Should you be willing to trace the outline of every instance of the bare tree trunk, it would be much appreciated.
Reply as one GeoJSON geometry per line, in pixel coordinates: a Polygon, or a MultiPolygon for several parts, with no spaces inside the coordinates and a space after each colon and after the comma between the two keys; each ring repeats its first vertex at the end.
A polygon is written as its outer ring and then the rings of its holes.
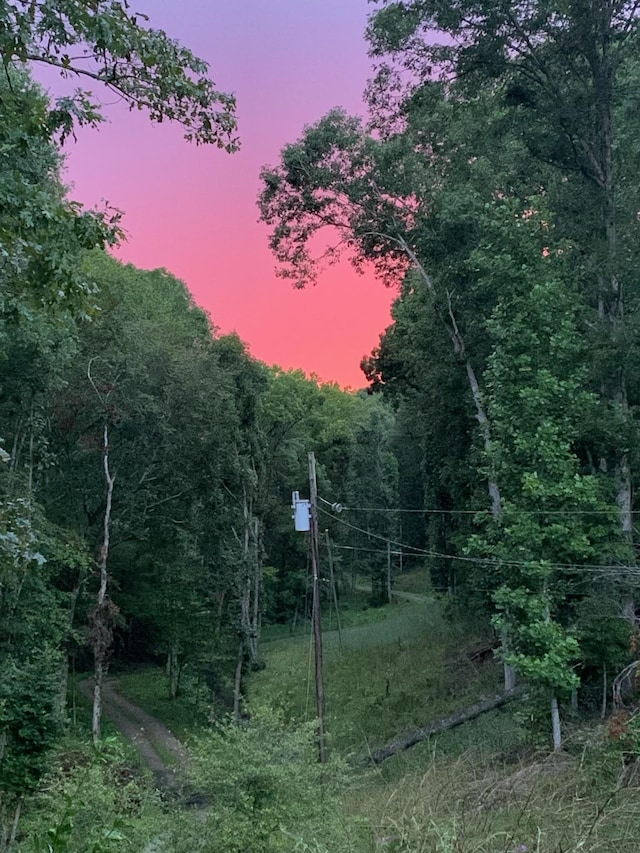
{"type": "MultiPolygon", "coordinates": [[[[460,331],[453,308],[450,294],[447,294],[447,319],[439,306],[435,304],[435,310],[451,341],[455,353],[461,360],[465,369],[468,385],[471,393],[487,459],[491,460],[492,441],[491,426],[483,400],[479,382],[467,352],[465,341],[460,331]]],[[[500,488],[491,463],[487,478],[487,487],[490,500],[492,518],[497,519],[502,511],[500,488]]],[[[402,237],[396,240],[407,255],[425,283],[429,291],[436,297],[436,290],[432,280],[415,253],[402,237]]],[[[510,693],[516,686],[516,673],[513,667],[505,661],[509,651],[507,631],[501,635],[505,691],[510,693]]]]}
{"type": "Polygon", "coordinates": [[[243,568],[244,574],[242,583],[241,604],[241,628],[251,661],[255,663],[259,658],[259,643],[261,631],[261,605],[262,569],[260,537],[260,521],[252,514],[252,501],[249,501],[246,488],[243,493],[243,511],[244,529],[242,546],[243,550],[243,568]]]}
{"type": "Polygon", "coordinates": [[[253,602],[251,627],[252,653],[252,660],[257,661],[259,657],[261,630],[261,609],[262,573],[262,553],[260,531],[260,521],[256,516],[252,520],[253,552],[253,602]]]}
{"type": "Polygon", "coordinates": [[[504,629],[501,633],[501,642],[503,662],[503,669],[504,687],[505,693],[508,693],[514,689],[516,685],[516,673],[514,667],[506,662],[506,658],[510,652],[508,633],[504,629]]]}
{"type": "Polygon", "coordinates": [[[234,722],[239,726],[241,719],[241,687],[244,652],[244,644],[242,639],[239,644],[237,662],[234,683],[234,701],[233,710],[234,722]]]}
{"type": "Polygon", "coordinates": [[[562,741],[560,720],[558,703],[556,695],[552,695],[550,704],[551,708],[552,731],[553,737],[553,745],[554,751],[560,750],[562,745],[562,741]]]}
{"type": "MultiPolygon", "coordinates": [[[[465,342],[457,323],[451,300],[450,294],[447,294],[447,319],[437,303],[435,305],[435,310],[451,341],[455,353],[460,359],[464,366],[476,413],[476,418],[479,424],[485,451],[490,459],[491,441],[491,433],[490,424],[483,401],[479,383],[472,364],[467,354],[465,342]]],[[[436,290],[432,280],[415,253],[403,238],[394,240],[399,244],[418,272],[432,295],[436,296],[436,290]]],[[[501,499],[499,487],[491,468],[487,480],[487,484],[491,505],[492,516],[497,517],[501,511],[501,499]]]]}
{"type": "Polygon", "coordinates": [[[436,734],[457,727],[486,713],[501,707],[512,700],[523,696],[522,687],[511,692],[483,699],[474,705],[443,718],[439,718],[425,727],[412,730],[391,743],[381,748],[374,750],[367,756],[366,763],[378,764],[399,753],[423,741],[436,734]]]}
{"type": "Polygon", "coordinates": [[[113,636],[112,628],[113,612],[107,595],[108,579],[107,569],[110,540],[110,529],[113,491],[115,477],[111,475],[109,467],[109,441],[108,426],[105,422],[103,436],[103,467],[107,489],[103,528],[103,541],[98,562],[100,574],[100,584],[96,607],[92,615],[92,635],[95,671],[92,729],[93,740],[97,745],[101,736],[102,696],[102,686],[107,667],[108,655],[113,636]]]}
{"type": "Polygon", "coordinates": [[[0,837],[0,853],[11,853],[14,847],[16,841],[19,822],[21,811],[21,801],[18,801],[16,805],[12,819],[11,828],[10,832],[6,825],[2,827],[2,834],[0,837]]]}

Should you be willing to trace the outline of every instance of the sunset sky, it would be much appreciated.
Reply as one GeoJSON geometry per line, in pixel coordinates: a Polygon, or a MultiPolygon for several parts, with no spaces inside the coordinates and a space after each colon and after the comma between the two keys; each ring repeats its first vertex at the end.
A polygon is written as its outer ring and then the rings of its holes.
{"type": "Polygon", "coordinates": [[[297,367],[354,388],[365,385],[358,361],[376,345],[380,333],[388,324],[392,293],[369,276],[360,277],[344,264],[323,274],[317,287],[298,292],[274,274],[274,262],[267,245],[267,228],[257,222],[258,173],[262,165],[276,163],[282,146],[299,137],[305,124],[313,123],[334,106],[362,113],[361,95],[370,69],[363,34],[370,6],[366,0],[136,0],[131,9],[149,14],[150,25],[164,29],[210,63],[211,75],[219,89],[236,93],[242,150],[235,155],[187,144],[176,126],[152,126],[142,113],[130,113],[120,104],[107,105],[109,122],[97,131],[81,130],[76,144],[69,145],[66,180],[73,185],[72,196],[91,206],[106,200],[124,211],[128,240],[118,255],[142,268],[164,267],[185,281],[200,306],[204,307],[222,332],[237,331],[257,358],[286,368],[297,367]]]}

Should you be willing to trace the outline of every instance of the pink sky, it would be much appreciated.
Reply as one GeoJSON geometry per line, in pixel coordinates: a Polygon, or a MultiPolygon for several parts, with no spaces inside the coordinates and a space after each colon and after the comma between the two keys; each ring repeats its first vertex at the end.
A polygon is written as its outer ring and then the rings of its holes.
{"type": "Polygon", "coordinates": [[[142,113],[130,113],[117,104],[107,106],[108,123],[96,131],[82,130],[77,144],[68,146],[67,181],[73,184],[72,196],[91,206],[105,199],[124,211],[128,239],[119,256],[143,268],[165,267],[186,282],[199,305],[206,309],[222,332],[236,331],[258,359],[287,368],[298,367],[344,385],[364,386],[358,361],[377,344],[378,336],[389,323],[389,307],[393,294],[369,276],[360,277],[344,264],[323,274],[317,287],[295,292],[288,283],[274,276],[274,261],[267,247],[267,228],[257,222],[258,173],[262,165],[276,163],[282,147],[336,105],[361,113],[361,95],[370,69],[363,34],[370,5],[365,0],[137,0],[131,7],[150,16],[150,25],[164,29],[210,63],[212,76],[219,89],[236,93],[242,151],[234,155],[187,144],[176,126],[152,126],[142,113]]]}

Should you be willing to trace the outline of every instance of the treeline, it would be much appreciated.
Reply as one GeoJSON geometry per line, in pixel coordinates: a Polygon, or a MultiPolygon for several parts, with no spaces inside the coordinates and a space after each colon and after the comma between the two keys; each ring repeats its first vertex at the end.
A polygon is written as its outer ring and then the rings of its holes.
{"type": "Polygon", "coordinates": [[[364,97],[369,111],[364,120],[334,109],[283,149],[279,164],[262,172],[261,214],[271,229],[271,246],[285,276],[301,286],[316,279],[320,261],[348,251],[356,266],[371,265],[386,284],[401,284],[392,323],[363,367],[374,389],[393,402],[404,437],[403,451],[419,472],[426,516],[426,546],[435,583],[454,592],[463,608],[486,605],[502,641],[506,688],[514,686],[514,667],[553,715],[555,745],[560,746],[558,702],[609,703],[612,674],[634,654],[637,621],[638,350],[639,293],[638,286],[638,10],[631,3],[521,3],[466,0],[444,3],[379,0],[366,32],[374,69],[364,97]]]}
{"type": "Polygon", "coordinates": [[[1,446],[0,561],[0,782],[16,795],[33,785],[62,726],[69,658],[103,676],[110,660],[167,660],[167,691],[174,695],[186,663],[240,715],[243,672],[260,664],[260,623],[305,615],[307,541],[293,530],[289,506],[293,488],[305,492],[308,450],[317,453],[322,518],[333,544],[339,582],[365,569],[377,601],[387,596],[389,562],[426,559],[435,588],[448,593],[460,612],[493,621],[509,689],[519,677],[551,722],[558,748],[562,704],[607,711],[613,675],[636,658],[637,638],[638,344],[638,45],[636,4],[621,3],[379,2],[366,32],[375,69],[366,93],[367,120],[333,110],[284,149],[278,166],[264,170],[260,208],[284,276],[304,285],[317,276],[316,250],[329,259],[348,247],[357,266],[371,263],[384,281],[399,287],[392,323],[363,367],[373,394],[354,394],[258,363],[234,336],[219,336],[181,283],[168,274],[121,266],[104,252],[120,238],[118,211],[87,212],[68,200],[60,175],[60,145],[77,124],[96,124],[101,118],[85,92],[50,104],[19,64],[28,57],[69,71],[71,46],[87,45],[98,77],[157,120],[178,119],[188,138],[234,149],[233,99],[212,89],[202,62],[155,30],[143,30],[125,6],[103,0],[89,16],[83,2],[44,1],[1,9],[0,47],[7,72],[0,84],[1,446]]]}
{"type": "MultiPolygon", "coordinates": [[[[328,500],[395,507],[398,471],[392,451],[394,419],[383,401],[306,378],[303,373],[270,368],[252,358],[237,336],[219,336],[206,314],[195,305],[184,284],[163,271],[144,272],[117,262],[98,247],[108,233],[106,223],[80,211],[65,199],[56,147],[37,127],[45,99],[24,75],[10,88],[2,83],[2,103],[12,105],[20,98],[22,112],[2,124],[5,181],[35,196],[7,213],[3,225],[6,282],[0,330],[2,446],[0,524],[1,563],[0,636],[0,729],[2,733],[1,788],[19,793],[34,783],[65,720],[68,664],[104,676],[110,662],[167,661],[167,692],[175,697],[185,664],[206,684],[213,700],[241,712],[242,679],[247,666],[260,666],[261,621],[307,616],[308,539],[292,529],[291,490],[308,494],[307,451],[318,454],[320,489],[328,500]]],[[[329,521],[336,543],[350,539],[337,522],[329,521]]],[[[94,735],[100,736],[100,717],[94,720],[94,735]]]]}

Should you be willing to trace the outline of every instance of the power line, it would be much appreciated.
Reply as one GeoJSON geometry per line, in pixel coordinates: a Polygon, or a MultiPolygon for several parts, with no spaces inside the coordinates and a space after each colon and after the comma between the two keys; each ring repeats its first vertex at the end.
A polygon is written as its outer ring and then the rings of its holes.
{"type": "MultiPolygon", "coordinates": [[[[427,515],[431,514],[444,515],[483,515],[492,516],[491,509],[464,510],[425,508],[420,509],[410,508],[369,507],[347,506],[337,502],[330,501],[318,496],[320,501],[336,511],[341,512],[351,512],[405,513],[427,515]]],[[[568,515],[579,516],[586,515],[591,516],[596,515],[619,515],[620,511],[616,506],[591,510],[518,510],[510,508],[505,511],[510,515],[568,515]]],[[[631,512],[632,515],[640,515],[640,510],[631,512]]]]}
{"type": "MultiPolygon", "coordinates": [[[[530,568],[535,561],[500,560],[496,559],[476,557],[452,555],[420,548],[395,541],[352,524],[319,507],[320,512],[342,525],[363,534],[368,537],[382,541],[403,549],[407,549],[414,552],[411,556],[421,555],[479,565],[506,566],[530,568]]],[[[583,564],[565,563],[554,563],[548,562],[549,569],[577,573],[581,572],[596,573],[607,572],[627,576],[640,576],[640,568],[634,567],[624,567],[616,565],[583,564]]]]}
{"type": "MultiPolygon", "coordinates": [[[[490,509],[466,510],[438,509],[418,509],[345,506],[341,505],[340,511],[351,512],[404,513],[426,515],[470,515],[474,516],[485,515],[491,517],[492,513],[490,509]]],[[[619,515],[619,511],[616,507],[596,510],[516,510],[510,509],[506,511],[510,515],[539,515],[544,516],[563,515],[578,516],[619,515]]],[[[640,515],[640,511],[632,511],[632,515],[640,515]]],[[[336,506],[327,501],[323,501],[330,506],[336,506]]]]}
{"type": "MultiPolygon", "coordinates": [[[[361,552],[382,554],[386,555],[388,553],[386,550],[380,549],[363,548],[355,546],[340,545],[333,543],[333,547],[337,549],[355,551],[361,552]]],[[[423,557],[423,553],[406,553],[402,551],[391,551],[392,555],[397,556],[399,555],[403,557],[423,557]]]]}

